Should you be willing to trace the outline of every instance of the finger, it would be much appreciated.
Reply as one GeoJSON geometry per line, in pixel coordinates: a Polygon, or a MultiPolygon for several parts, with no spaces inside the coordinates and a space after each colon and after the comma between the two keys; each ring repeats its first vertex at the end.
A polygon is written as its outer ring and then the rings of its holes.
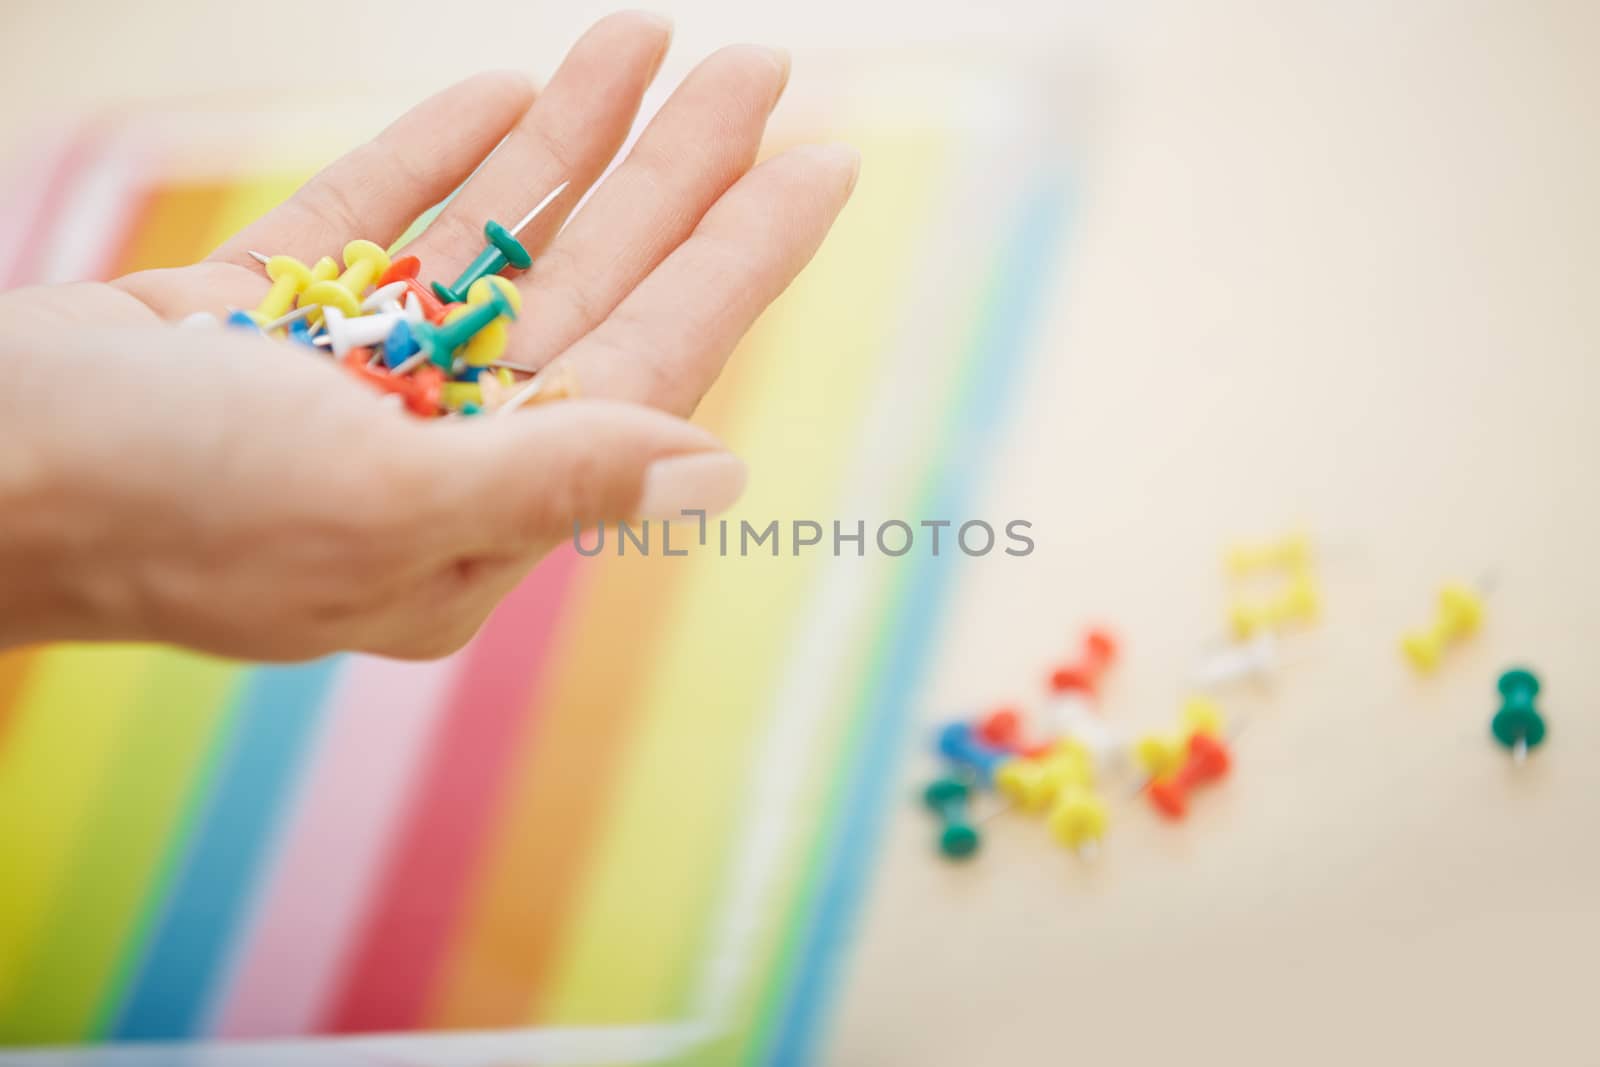
{"type": "Polygon", "coordinates": [[[851,194],[859,169],[859,154],[846,144],[796,148],[764,163],[745,177],[714,206],[693,234],[598,327],[558,359],[577,377],[582,395],[633,401],[680,414],[689,414],[718,375],[729,354],[754,321],[808,263],[851,194]]]}
{"type": "Polygon", "coordinates": [[[540,251],[587,189],[605,169],[626,138],[642,99],[670,44],[671,24],[660,16],[636,11],[607,16],[590,29],[575,45],[540,96],[479,173],[475,175],[411,247],[433,276],[448,281],[484,247],[484,222],[493,219],[509,227],[550,190],[567,181],[570,187],[517,237],[532,254],[540,251]]]}
{"type": "Polygon", "coordinates": [[[434,96],[412,109],[372,140],[332,163],[285,202],[220,247],[210,258],[253,266],[247,254],[250,249],[294,255],[306,260],[338,251],[346,241],[363,238],[387,247],[423,212],[451,193],[495,147],[531,105],[535,93],[531,84],[521,73],[503,71],[478,74],[434,96]]]}
{"type": "Polygon", "coordinates": [[[685,421],[646,408],[600,401],[574,400],[528,411],[431,428],[438,434],[424,454],[455,483],[460,502],[443,501],[446,511],[457,516],[455,557],[525,557],[529,551],[543,551],[574,534],[574,527],[625,519],[677,519],[684,508],[703,508],[709,514],[728,508],[744,490],[745,466],[706,431],[685,421]]]}
{"type": "Polygon", "coordinates": [[[686,238],[716,199],[752,167],[765,126],[788,78],[788,60],[784,54],[755,46],[735,46],[715,53],[690,74],[643,133],[625,161],[598,188],[588,204],[519,282],[524,294],[526,326],[513,342],[522,357],[538,366],[591,330],[659,263],[686,238]]]}

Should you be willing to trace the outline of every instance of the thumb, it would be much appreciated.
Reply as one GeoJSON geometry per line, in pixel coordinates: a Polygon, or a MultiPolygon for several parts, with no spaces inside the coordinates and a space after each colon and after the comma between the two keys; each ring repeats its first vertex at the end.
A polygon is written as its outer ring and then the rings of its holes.
{"type": "Polygon", "coordinates": [[[609,401],[572,400],[528,411],[473,420],[460,426],[466,464],[456,469],[474,472],[477,521],[499,549],[524,550],[531,544],[569,538],[576,527],[629,519],[679,519],[684,509],[703,509],[709,514],[724,511],[741,497],[746,482],[746,466],[710,433],[682,419],[646,407],[609,401]]]}

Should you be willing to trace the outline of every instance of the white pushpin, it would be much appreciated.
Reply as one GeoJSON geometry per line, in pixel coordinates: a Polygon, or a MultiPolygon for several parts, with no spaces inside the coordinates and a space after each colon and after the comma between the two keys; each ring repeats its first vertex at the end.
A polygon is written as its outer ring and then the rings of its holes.
{"type": "Polygon", "coordinates": [[[401,300],[407,290],[407,281],[401,280],[376,289],[361,302],[360,310],[367,314],[379,311],[392,313],[401,310],[401,300]]]}
{"type": "Polygon", "coordinates": [[[1121,771],[1126,761],[1128,741],[1096,711],[1091,696],[1080,690],[1068,690],[1048,696],[1043,709],[1043,717],[1048,735],[1069,738],[1081,744],[1089,753],[1095,764],[1103,771],[1121,771]]]}
{"type": "Polygon", "coordinates": [[[1271,632],[1261,631],[1248,642],[1224,647],[1207,658],[1195,672],[1194,683],[1202,689],[1215,689],[1241,681],[1266,681],[1281,665],[1279,641],[1271,632]]]}
{"type": "Polygon", "coordinates": [[[413,323],[420,321],[420,312],[414,319],[403,310],[392,313],[382,313],[349,319],[335,307],[328,306],[323,308],[325,332],[317,337],[314,343],[330,345],[335,356],[342,358],[350,349],[372,346],[386,340],[393,331],[394,326],[402,321],[413,323]]]}

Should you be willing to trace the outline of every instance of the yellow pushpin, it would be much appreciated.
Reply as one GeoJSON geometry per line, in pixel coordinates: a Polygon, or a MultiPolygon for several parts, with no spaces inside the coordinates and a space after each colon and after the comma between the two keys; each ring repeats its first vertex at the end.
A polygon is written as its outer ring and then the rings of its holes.
{"type": "Polygon", "coordinates": [[[1436,619],[1431,626],[1403,634],[1400,643],[1402,653],[1419,673],[1427,674],[1436,669],[1446,646],[1469,636],[1481,627],[1484,611],[1483,597],[1478,591],[1462,583],[1448,583],[1439,590],[1436,619]]]}
{"type": "Polygon", "coordinates": [[[366,291],[389,266],[389,258],[385,250],[371,241],[356,240],[344,245],[343,254],[346,270],[338,278],[315,281],[307,287],[301,297],[302,302],[336,307],[347,316],[354,317],[360,315],[360,303],[366,291]]]}
{"type": "Polygon", "coordinates": [[[1092,784],[1093,764],[1089,751],[1071,738],[1059,742],[1044,756],[1037,758],[1016,758],[1003,763],[995,774],[995,788],[1016,807],[1026,811],[1041,811],[1051,803],[1062,789],[1074,783],[1092,784]]]}
{"type": "Polygon", "coordinates": [[[1308,624],[1315,621],[1320,612],[1320,593],[1315,579],[1306,571],[1292,576],[1288,585],[1275,596],[1260,602],[1236,601],[1229,611],[1229,622],[1234,635],[1245,640],[1260,631],[1281,629],[1293,623],[1308,624]]]}
{"type": "Polygon", "coordinates": [[[1313,560],[1313,548],[1309,536],[1302,532],[1295,532],[1273,541],[1258,543],[1236,543],[1225,549],[1224,562],[1226,570],[1236,578],[1263,571],[1278,570],[1300,571],[1310,567],[1313,560]]]}
{"type": "Polygon", "coordinates": [[[1053,837],[1061,844],[1086,857],[1092,853],[1104,837],[1109,820],[1108,809],[1102,800],[1087,787],[1073,785],[1062,790],[1048,818],[1048,826],[1053,837]]]}
{"type": "MultiPolygon", "coordinates": [[[[509,339],[509,323],[503,315],[483,327],[459,350],[459,356],[467,365],[482,368],[495,363],[504,355],[509,339]]],[[[464,315],[474,306],[489,303],[497,290],[504,295],[514,313],[521,314],[521,294],[510,281],[498,274],[477,279],[469,289],[466,304],[449,312],[443,321],[447,324],[464,315]]]]}
{"type": "Polygon", "coordinates": [[[1225,718],[1221,707],[1212,699],[1202,696],[1187,698],[1180,712],[1179,730],[1174,734],[1149,733],[1139,737],[1134,746],[1134,758],[1150,780],[1160,780],[1171,776],[1182,766],[1187,756],[1190,739],[1199,733],[1221,739],[1225,726],[1225,718]]]}
{"type": "Polygon", "coordinates": [[[276,255],[269,258],[265,265],[266,274],[272,282],[271,288],[252,314],[258,324],[264,324],[278,319],[290,310],[297,296],[313,281],[310,269],[293,257],[285,255],[276,255]]]}

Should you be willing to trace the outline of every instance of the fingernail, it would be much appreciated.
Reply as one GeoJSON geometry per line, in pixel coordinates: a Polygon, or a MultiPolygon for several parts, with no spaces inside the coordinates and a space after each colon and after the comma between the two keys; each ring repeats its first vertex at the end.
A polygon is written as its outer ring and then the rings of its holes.
{"type": "Polygon", "coordinates": [[[782,97],[789,82],[792,70],[792,55],[785,49],[768,46],[763,46],[769,52],[780,71],[780,78],[773,96],[772,107],[775,108],[778,102],[782,97]]]}
{"type": "Polygon", "coordinates": [[[836,142],[817,146],[815,150],[821,158],[843,169],[848,168],[848,178],[846,188],[846,193],[853,191],[859,177],[861,166],[861,154],[854,146],[843,142],[836,142]]]}
{"type": "Polygon", "coordinates": [[[739,458],[728,452],[705,452],[660,459],[651,464],[646,472],[636,518],[667,520],[682,518],[685,510],[703,510],[708,514],[720,513],[736,502],[743,493],[748,469],[739,458]]]}

